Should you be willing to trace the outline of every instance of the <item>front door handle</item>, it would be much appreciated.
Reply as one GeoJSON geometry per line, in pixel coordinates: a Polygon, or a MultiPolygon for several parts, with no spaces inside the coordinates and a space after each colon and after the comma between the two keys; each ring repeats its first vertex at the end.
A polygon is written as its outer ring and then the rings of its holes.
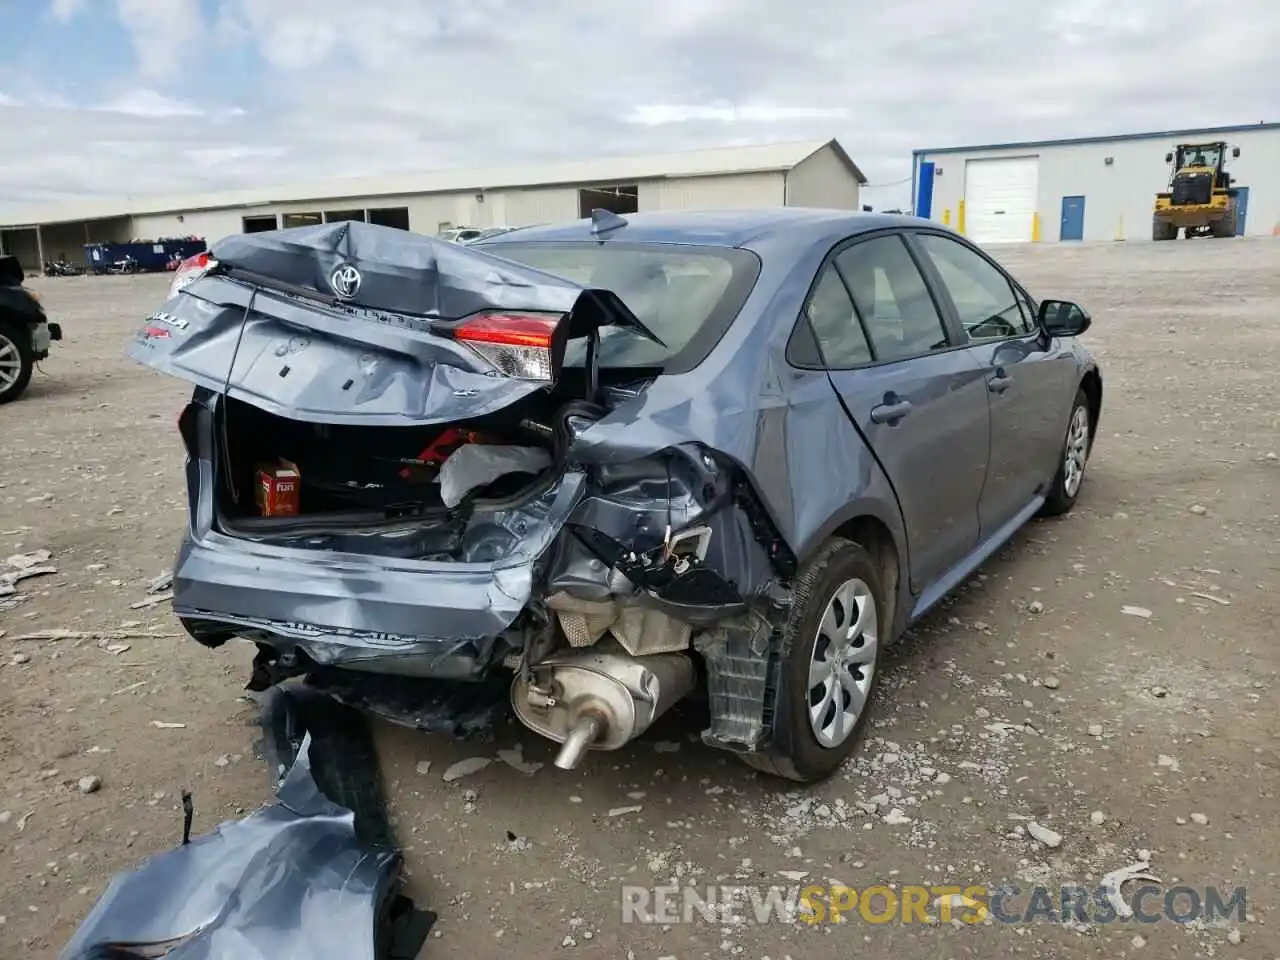
{"type": "Polygon", "coordinates": [[[1003,394],[1012,384],[1012,378],[1007,375],[1003,370],[999,370],[987,381],[988,387],[991,392],[998,394],[1003,394]]]}
{"type": "Polygon", "coordinates": [[[910,413],[913,407],[910,401],[903,400],[892,402],[884,403],[872,408],[870,415],[872,422],[879,424],[893,424],[910,413]]]}

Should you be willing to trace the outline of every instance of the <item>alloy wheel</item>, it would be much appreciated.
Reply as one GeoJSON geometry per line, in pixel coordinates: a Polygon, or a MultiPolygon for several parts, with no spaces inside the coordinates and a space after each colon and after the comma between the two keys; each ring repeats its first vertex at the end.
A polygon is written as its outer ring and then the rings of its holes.
{"type": "Polygon", "coordinates": [[[17,344],[8,336],[0,331],[0,393],[12,388],[18,381],[22,371],[22,358],[17,344]]]}
{"type": "Polygon", "coordinates": [[[1089,416],[1085,407],[1079,405],[1074,409],[1068,431],[1064,460],[1064,490],[1068,497],[1075,497],[1081,485],[1088,455],[1089,435],[1089,416]]]}
{"type": "Polygon", "coordinates": [[[839,746],[851,735],[867,703],[876,664],[878,644],[878,618],[875,599],[868,585],[860,579],[855,578],[846,581],[837,588],[827,605],[814,641],[808,676],[808,709],[812,731],[820,744],[828,748],[839,746]]]}

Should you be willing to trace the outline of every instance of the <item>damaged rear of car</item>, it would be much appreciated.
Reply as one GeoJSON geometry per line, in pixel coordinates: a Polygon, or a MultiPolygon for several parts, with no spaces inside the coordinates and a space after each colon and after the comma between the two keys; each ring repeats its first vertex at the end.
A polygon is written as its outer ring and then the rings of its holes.
{"type": "Polygon", "coordinates": [[[764,737],[771,586],[794,570],[794,560],[729,445],[715,442],[751,418],[713,404],[693,372],[732,325],[762,269],[757,255],[736,247],[582,242],[540,245],[519,264],[511,246],[464,246],[359,222],[230,237],[180,272],[169,300],[148,319],[128,351],[134,359],[196,385],[178,423],[188,456],[189,524],[175,569],[174,607],[188,632],[210,647],[240,635],[259,645],[252,686],[262,688],[299,674],[367,706],[394,680],[402,703],[444,690],[445,700],[500,686],[523,723],[563,745],[557,765],[574,767],[587,749],[613,749],[630,740],[698,682],[696,656],[707,666],[711,696],[721,706],[708,741],[748,752],[764,737]],[[656,332],[637,316],[679,318],[656,332]]]}

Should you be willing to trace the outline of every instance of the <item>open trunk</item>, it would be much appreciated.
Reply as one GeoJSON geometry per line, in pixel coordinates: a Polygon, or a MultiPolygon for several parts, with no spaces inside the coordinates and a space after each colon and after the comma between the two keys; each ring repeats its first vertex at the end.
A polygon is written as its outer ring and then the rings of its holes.
{"type": "Polygon", "coordinates": [[[215,433],[217,526],[228,535],[284,547],[370,554],[423,560],[479,562],[501,558],[536,517],[536,502],[550,494],[563,475],[569,416],[592,418],[600,413],[592,404],[538,393],[495,415],[434,426],[365,427],[308,422],[286,418],[233,398],[222,399],[215,433]],[[265,467],[283,462],[297,478],[297,514],[265,517],[258,495],[265,467]],[[526,506],[534,509],[521,522],[516,518],[526,506]]]}

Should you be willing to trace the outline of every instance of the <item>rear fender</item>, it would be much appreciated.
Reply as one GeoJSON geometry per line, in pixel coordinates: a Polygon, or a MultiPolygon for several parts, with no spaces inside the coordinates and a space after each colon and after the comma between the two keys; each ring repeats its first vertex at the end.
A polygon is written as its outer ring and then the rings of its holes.
{"type": "Polygon", "coordinates": [[[762,537],[752,521],[752,502],[736,466],[699,444],[682,444],[629,463],[598,465],[594,472],[593,492],[581,502],[567,524],[572,537],[563,546],[549,579],[548,594],[564,589],[579,597],[602,600],[619,592],[618,573],[652,605],[686,622],[710,622],[742,611],[751,598],[779,575],[778,558],[771,550],[768,531],[762,537]]]}

